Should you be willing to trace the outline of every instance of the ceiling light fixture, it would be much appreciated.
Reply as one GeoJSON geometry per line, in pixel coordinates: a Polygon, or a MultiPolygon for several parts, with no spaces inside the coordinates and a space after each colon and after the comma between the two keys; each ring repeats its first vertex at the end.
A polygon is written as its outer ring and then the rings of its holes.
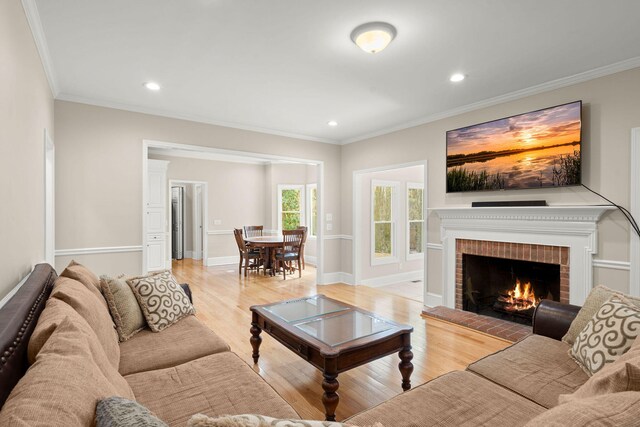
{"type": "Polygon", "coordinates": [[[158,83],[154,82],[145,82],[143,85],[149,90],[153,91],[157,91],[160,90],[160,86],[158,83]]]}
{"type": "Polygon", "coordinates": [[[465,75],[461,73],[455,73],[450,77],[450,81],[453,82],[459,82],[465,79],[465,75]]]}
{"type": "Polygon", "coordinates": [[[338,122],[334,120],[331,120],[327,122],[327,125],[332,127],[336,127],[338,124],[338,122]]]}
{"type": "Polygon", "coordinates": [[[386,48],[395,37],[397,33],[396,28],[391,24],[383,22],[371,22],[360,25],[352,31],[351,36],[352,41],[359,47],[366,52],[371,53],[376,53],[381,51],[386,48]]]}

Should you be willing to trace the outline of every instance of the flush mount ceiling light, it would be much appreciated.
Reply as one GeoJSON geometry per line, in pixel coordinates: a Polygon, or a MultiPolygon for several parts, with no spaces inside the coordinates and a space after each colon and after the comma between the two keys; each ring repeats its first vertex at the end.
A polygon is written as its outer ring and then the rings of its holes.
{"type": "Polygon", "coordinates": [[[352,31],[351,36],[352,41],[359,47],[366,52],[371,53],[376,53],[386,48],[395,37],[397,33],[395,27],[388,23],[382,22],[371,22],[360,25],[352,31]]]}
{"type": "Polygon", "coordinates": [[[146,82],[142,85],[149,90],[153,91],[157,91],[160,90],[160,86],[158,83],[154,82],[146,82]]]}
{"type": "Polygon", "coordinates": [[[327,122],[327,125],[332,127],[336,127],[338,125],[337,121],[333,120],[331,120],[327,122]]]}
{"type": "Polygon", "coordinates": [[[456,83],[454,82],[459,82],[465,79],[465,75],[461,73],[455,73],[450,77],[450,81],[456,83]]]}

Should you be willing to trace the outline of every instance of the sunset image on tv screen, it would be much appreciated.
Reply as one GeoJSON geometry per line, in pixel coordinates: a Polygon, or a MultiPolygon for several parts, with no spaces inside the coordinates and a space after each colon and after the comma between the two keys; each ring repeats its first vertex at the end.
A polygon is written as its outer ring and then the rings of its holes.
{"type": "Polygon", "coordinates": [[[567,104],[454,130],[447,132],[447,192],[533,188],[576,185],[580,185],[581,161],[581,101],[567,104]]]}

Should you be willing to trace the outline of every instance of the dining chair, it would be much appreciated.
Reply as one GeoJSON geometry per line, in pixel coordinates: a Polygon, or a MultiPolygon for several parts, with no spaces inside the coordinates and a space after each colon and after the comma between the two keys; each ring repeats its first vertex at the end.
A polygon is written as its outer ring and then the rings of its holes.
{"type": "Polygon", "coordinates": [[[244,235],[248,238],[259,236],[263,236],[263,227],[264,226],[261,225],[257,226],[244,226],[244,235]]]}
{"type": "Polygon", "coordinates": [[[300,229],[296,229],[292,230],[282,230],[283,238],[283,242],[281,247],[276,250],[275,259],[279,269],[281,267],[283,274],[283,278],[286,279],[286,271],[288,268],[287,263],[291,263],[297,260],[297,266],[299,273],[299,277],[301,277],[301,246],[305,231],[300,229]]]}
{"type": "Polygon", "coordinates": [[[306,241],[308,233],[308,227],[306,226],[301,226],[297,227],[297,229],[304,230],[304,233],[301,245],[301,255],[302,269],[306,269],[304,253],[306,241]]]}
{"type": "Polygon", "coordinates": [[[239,264],[239,276],[244,268],[244,276],[246,277],[249,269],[256,269],[258,273],[261,266],[264,270],[263,254],[261,248],[252,248],[245,243],[243,236],[243,229],[234,229],[234,236],[238,247],[240,259],[239,264]]]}

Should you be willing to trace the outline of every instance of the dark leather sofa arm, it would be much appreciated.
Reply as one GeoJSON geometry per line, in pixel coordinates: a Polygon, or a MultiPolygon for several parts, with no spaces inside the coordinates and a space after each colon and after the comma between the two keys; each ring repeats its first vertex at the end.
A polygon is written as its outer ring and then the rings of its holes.
{"type": "Polygon", "coordinates": [[[542,300],[535,310],[533,318],[533,333],[549,337],[554,339],[559,340],[565,335],[569,328],[571,323],[577,315],[581,307],[549,300],[542,300]]]}
{"type": "Polygon", "coordinates": [[[191,290],[188,284],[186,283],[182,284],[180,284],[180,285],[188,297],[190,302],[193,304],[193,299],[191,290]]]}

